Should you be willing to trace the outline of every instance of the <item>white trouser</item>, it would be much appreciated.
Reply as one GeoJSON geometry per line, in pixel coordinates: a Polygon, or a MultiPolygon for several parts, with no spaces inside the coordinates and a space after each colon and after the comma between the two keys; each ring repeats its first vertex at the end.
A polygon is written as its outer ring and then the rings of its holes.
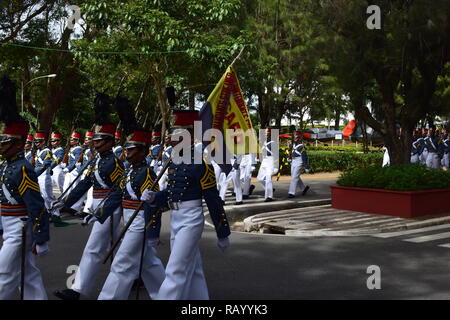
{"type": "Polygon", "coordinates": [[[97,209],[93,207],[93,187],[91,187],[88,191],[86,196],[86,200],[84,208],[84,212],[90,212],[92,210],[97,209]]]}
{"type": "Polygon", "coordinates": [[[299,186],[302,191],[304,190],[306,186],[305,185],[300,177],[300,171],[303,165],[301,157],[294,157],[291,163],[291,180],[289,188],[289,194],[293,195],[297,194],[296,193],[297,186],[299,186]]]}
{"type": "Polygon", "coordinates": [[[449,153],[444,153],[443,157],[441,161],[441,164],[442,166],[447,168],[448,169],[450,164],[449,157],[449,153]]]}
{"type": "Polygon", "coordinates": [[[247,195],[248,197],[251,184],[252,170],[252,165],[251,163],[243,165],[241,163],[240,170],[240,177],[242,184],[243,191],[243,195],[247,195]]]}
{"type": "Polygon", "coordinates": [[[273,198],[273,188],[272,177],[274,170],[274,160],[273,156],[269,156],[265,158],[264,158],[262,162],[258,173],[257,178],[261,183],[263,186],[265,190],[265,198],[273,198]]]}
{"type": "MultiPolygon", "coordinates": [[[[89,208],[85,205],[85,201],[87,205],[88,204],[88,200],[92,201],[93,191],[93,187],[91,187],[88,191],[88,192],[82,195],[71,207],[74,211],[80,212],[84,205],[84,208],[89,208]]],[[[72,190],[78,183],[78,182],[84,179],[86,174],[86,170],[85,172],[83,172],[81,176],[74,185],[74,187],[70,189],[72,190]]],[[[72,177],[72,181],[75,179],[78,174],[78,172],[72,177]]],[[[92,206],[92,202],[90,202],[88,206],[92,206]]]]}
{"type": "MultiPolygon", "coordinates": [[[[22,233],[23,222],[19,219],[22,217],[8,216],[1,216],[4,230],[3,237],[4,240],[2,248],[0,250],[0,300],[12,299],[16,298],[17,289],[20,285],[21,265],[22,233]]],[[[25,271],[24,284],[24,299],[29,300],[47,300],[47,295],[44,286],[41,274],[35,263],[35,255],[31,252],[32,248],[31,229],[31,224],[29,224],[27,230],[25,271]]]]}
{"type": "Polygon", "coordinates": [[[219,194],[222,200],[225,201],[225,195],[228,188],[228,185],[230,181],[233,183],[233,188],[236,198],[236,202],[241,202],[243,197],[242,196],[242,189],[240,179],[240,170],[233,169],[225,178],[225,173],[220,179],[220,187],[219,194]]]}
{"type": "MultiPolygon", "coordinates": [[[[97,277],[103,261],[107,253],[111,246],[111,231],[113,231],[115,242],[120,232],[119,228],[122,210],[120,206],[113,212],[113,217],[114,227],[111,226],[111,216],[102,224],[96,221],[94,224],[87,243],[84,250],[75,278],[74,283],[71,289],[76,291],[81,294],[87,296],[91,295],[95,286],[97,277]]],[[[95,209],[100,204],[101,199],[94,199],[93,203],[95,209]]]]}
{"type": "Polygon", "coordinates": [[[200,203],[194,206],[171,211],[171,252],[165,273],[166,275],[156,299],[163,300],[205,300],[209,299],[208,291],[206,281],[203,270],[199,247],[199,243],[203,231],[204,223],[204,217],[200,203]]]}
{"type": "Polygon", "coordinates": [[[419,159],[420,159],[420,163],[424,164],[425,165],[427,161],[428,155],[429,152],[427,150],[423,150],[423,151],[420,156],[419,159]]]}
{"type": "Polygon", "coordinates": [[[410,162],[413,163],[419,163],[420,159],[419,158],[419,154],[416,153],[416,154],[411,153],[410,162]]]}
{"type": "MultiPolygon", "coordinates": [[[[78,175],[78,172],[75,167],[71,172],[66,173],[64,179],[63,191],[65,192],[78,175]]],[[[68,194],[76,185],[80,180],[80,178],[78,178],[78,180],[71,186],[69,192],[68,190],[68,194]]]]}
{"type": "MultiPolygon", "coordinates": [[[[48,170],[48,169],[38,177],[38,182],[40,189],[41,194],[46,208],[49,209],[51,208],[56,199],[53,193],[53,188],[51,176],[48,170]]],[[[59,216],[60,214],[59,210],[54,210],[52,213],[59,216]]]]}
{"type": "Polygon", "coordinates": [[[435,152],[429,152],[427,158],[426,162],[426,166],[429,168],[439,169],[440,167],[440,159],[437,153],[435,152]]]}
{"type": "Polygon", "coordinates": [[[52,180],[53,184],[56,185],[61,194],[63,192],[64,180],[64,176],[63,169],[59,166],[61,165],[57,165],[52,171],[53,171],[52,180]]]}
{"type": "Polygon", "coordinates": [[[215,174],[216,181],[217,185],[217,189],[220,190],[219,182],[221,173],[222,171],[220,167],[215,161],[211,161],[211,165],[213,166],[215,174]]]}
{"type": "MultiPolygon", "coordinates": [[[[130,226],[124,237],[115,257],[109,274],[98,298],[100,300],[127,300],[134,281],[139,277],[139,271],[141,263],[143,263],[141,276],[148,293],[151,298],[155,298],[164,279],[165,275],[163,264],[156,255],[156,248],[147,245],[147,240],[144,244],[144,231],[145,227],[144,212],[145,211],[141,210],[130,226]],[[143,245],[145,245],[143,260],[141,262],[141,254],[143,245]]],[[[124,209],[124,222],[126,224],[135,211],[131,209],[124,209]]]]}

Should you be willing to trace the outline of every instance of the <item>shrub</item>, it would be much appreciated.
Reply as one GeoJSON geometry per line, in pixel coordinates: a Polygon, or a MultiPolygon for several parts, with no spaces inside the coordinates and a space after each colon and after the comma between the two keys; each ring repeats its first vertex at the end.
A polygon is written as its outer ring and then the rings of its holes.
{"type": "Polygon", "coordinates": [[[337,182],[338,185],[350,187],[370,188],[403,191],[411,191],[450,188],[450,172],[433,169],[429,169],[422,165],[414,164],[403,164],[399,165],[393,165],[388,167],[372,166],[366,167],[344,172],[337,182]]]}

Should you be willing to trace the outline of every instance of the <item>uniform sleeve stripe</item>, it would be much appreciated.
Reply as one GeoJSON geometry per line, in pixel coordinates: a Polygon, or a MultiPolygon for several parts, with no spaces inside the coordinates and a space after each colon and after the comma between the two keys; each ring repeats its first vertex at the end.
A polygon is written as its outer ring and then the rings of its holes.
{"type": "Polygon", "coordinates": [[[205,172],[201,179],[200,178],[200,183],[202,190],[208,189],[214,187],[216,187],[216,182],[215,175],[214,171],[211,166],[209,166],[203,159],[203,162],[205,166],[205,172]]]}
{"type": "Polygon", "coordinates": [[[22,180],[18,188],[18,191],[21,196],[25,193],[28,188],[29,188],[40,193],[40,191],[39,184],[29,178],[25,170],[25,166],[23,166],[22,169],[22,180]]]}

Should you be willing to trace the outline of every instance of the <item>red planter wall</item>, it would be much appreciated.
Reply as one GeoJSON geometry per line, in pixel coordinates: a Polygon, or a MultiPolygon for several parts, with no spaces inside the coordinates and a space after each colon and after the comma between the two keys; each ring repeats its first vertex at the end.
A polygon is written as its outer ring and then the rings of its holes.
{"type": "Polygon", "coordinates": [[[332,202],[332,207],[338,209],[377,214],[387,215],[408,218],[417,217],[426,215],[446,213],[450,213],[450,189],[441,189],[407,192],[376,189],[345,187],[337,186],[331,186],[332,202]]]}

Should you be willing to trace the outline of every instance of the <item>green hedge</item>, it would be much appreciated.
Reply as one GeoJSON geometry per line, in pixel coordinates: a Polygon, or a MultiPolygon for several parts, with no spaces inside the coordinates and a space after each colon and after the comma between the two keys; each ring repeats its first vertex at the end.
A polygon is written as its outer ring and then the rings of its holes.
{"type": "Polygon", "coordinates": [[[370,188],[403,191],[411,191],[435,189],[450,188],[450,172],[441,170],[429,169],[422,165],[412,164],[403,164],[401,165],[395,165],[387,167],[371,166],[348,171],[343,173],[337,182],[338,185],[350,187],[370,188]]]}
{"type": "MultiPolygon", "coordinates": [[[[368,153],[368,154],[352,152],[341,152],[319,151],[311,151],[307,150],[311,172],[323,172],[344,171],[374,165],[381,167],[382,163],[383,153],[380,152],[376,153],[368,153]]],[[[286,162],[287,153],[286,152],[287,148],[283,146],[280,150],[280,158],[281,175],[290,175],[290,163],[286,162]]]]}

